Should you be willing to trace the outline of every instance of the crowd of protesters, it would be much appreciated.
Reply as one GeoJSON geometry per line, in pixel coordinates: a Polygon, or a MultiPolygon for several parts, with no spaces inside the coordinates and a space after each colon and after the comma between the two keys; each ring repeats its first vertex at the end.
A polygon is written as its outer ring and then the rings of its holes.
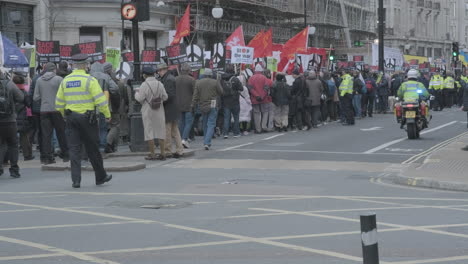
{"type": "MultiPolygon", "coordinates": [[[[199,78],[194,78],[190,64],[183,64],[177,69],[170,69],[163,63],[154,68],[146,67],[142,70],[145,82],[137,89],[132,89],[129,80],[118,80],[111,64],[95,62],[90,68],[90,75],[97,79],[108,101],[112,117],[110,123],[106,123],[104,115],[100,115],[100,140],[101,150],[106,153],[116,152],[119,144],[129,139],[129,117],[135,100],[140,103],[144,127],[144,137],[149,145],[150,154],[146,160],[163,160],[170,156],[177,158],[183,157],[184,148],[190,148],[190,143],[197,136],[203,136],[203,146],[208,151],[212,145],[212,139],[217,137],[228,139],[231,135],[235,138],[253,133],[285,132],[289,130],[306,130],[316,129],[331,122],[340,122],[344,125],[355,125],[355,120],[392,111],[398,89],[405,80],[405,72],[397,72],[392,75],[346,68],[333,72],[322,71],[300,72],[297,68],[289,74],[271,72],[260,64],[251,69],[240,70],[233,65],[227,64],[224,72],[214,72],[210,69],[203,69],[199,78]],[[160,146],[160,154],[156,156],[155,149],[160,146]]],[[[35,142],[39,150],[41,164],[53,164],[57,156],[67,163],[69,159],[65,129],[66,123],[55,107],[56,93],[62,81],[70,72],[68,63],[62,62],[57,65],[50,63],[43,65],[41,71],[31,80],[26,72],[14,71],[11,76],[6,72],[0,75],[2,80],[1,88],[10,92],[9,100],[14,104],[12,115],[0,117],[1,139],[0,158],[11,165],[12,176],[20,176],[17,167],[17,157],[20,148],[25,161],[34,160],[33,147],[35,142]]],[[[455,77],[450,71],[442,76],[436,72],[431,74],[422,74],[419,80],[435,97],[431,103],[432,110],[440,110],[463,104],[463,90],[468,86],[468,78],[466,74],[455,77]]]]}

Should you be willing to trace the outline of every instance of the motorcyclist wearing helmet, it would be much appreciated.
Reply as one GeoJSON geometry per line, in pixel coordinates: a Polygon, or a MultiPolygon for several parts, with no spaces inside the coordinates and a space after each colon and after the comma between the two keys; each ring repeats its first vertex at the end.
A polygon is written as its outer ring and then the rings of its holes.
{"type": "MultiPolygon", "coordinates": [[[[420,103],[421,107],[421,112],[425,114],[426,120],[429,115],[429,111],[427,111],[427,106],[425,101],[429,99],[430,95],[429,93],[423,84],[417,81],[419,77],[419,73],[417,70],[411,69],[407,74],[408,81],[404,82],[400,87],[397,93],[397,95],[402,101],[407,102],[413,102],[420,103]]],[[[396,111],[397,119],[401,121],[401,113],[402,115],[401,107],[401,103],[397,103],[395,107],[396,107],[396,111]]]]}

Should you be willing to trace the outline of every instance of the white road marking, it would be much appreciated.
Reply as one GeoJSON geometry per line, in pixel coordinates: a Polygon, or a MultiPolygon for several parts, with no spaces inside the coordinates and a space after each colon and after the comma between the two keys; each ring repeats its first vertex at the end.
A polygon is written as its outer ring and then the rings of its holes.
{"type": "Polygon", "coordinates": [[[34,259],[45,258],[56,257],[65,256],[64,254],[60,253],[51,253],[49,254],[38,254],[32,255],[14,256],[8,256],[0,257],[0,261],[5,261],[22,260],[34,259]]]}
{"type": "MultiPolygon", "coordinates": [[[[236,151],[255,152],[276,152],[281,153],[279,152],[288,153],[311,153],[334,154],[355,155],[368,155],[368,154],[360,152],[344,152],[324,151],[303,150],[288,150],[280,149],[282,150],[276,149],[235,149],[236,151]]],[[[410,156],[413,154],[403,153],[374,153],[373,154],[382,155],[386,155],[405,156],[410,156]]]]}
{"type": "Polygon", "coordinates": [[[273,139],[284,135],[285,134],[280,134],[272,136],[262,139],[262,141],[265,141],[273,139]]]}
{"type": "Polygon", "coordinates": [[[102,259],[84,254],[83,253],[75,252],[47,245],[18,239],[6,237],[4,236],[0,236],[0,241],[6,242],[19,245],[35,248],[54,253],[58,253],[63,255],[73,257],[85,261],[89,263],[106,264],[120,264],[117,262],[102,259]]]}
{"type": "MultiPolygon", "coordinates": [[[[351,231],[347,232],[340,232],[322,233],[314,234],[294,235],[288,236],[268,237],[262,239],[275,240],[280,240],[299,239],[306,238],[327,237],[348,235],[362,234],[361,233],[360,231],[359,231],[351,231]]],[[[377,231],[382,232],[391,232],[407,230],[404,228],[389,228],[387,229],[380,229],[377,231]]]]}
{"type": "Polygon", "coordinates": [[[291,200],[296,200],[309,199],[307,198],[297,197],[299,198],[279,198],[261,199],[256,199],[238,200],[228,200],[228,202],[236,203],[245,202],[255,202],[270,201],[274,201],[291,200]]]}
{"type": "Polygon", "coordinates": [[[457,136],[453,137],[438,144],[432,147],[425,151],[418,154],[403,162],[401,163],[404,164],[409,164],[413,163],[423,157],[428,156],[436,151],[437,151],[452,143],[453,142],[466,135],[468,135],[468,131],[457,136]]]}
{"type": "Polygon", "coordinates": [[[113,225],[131,224],[140,223],[147,223],[147,221],[126,221],[124,222],[105,222],[103,223],[75,224],[53,225],[37,226],[22,227],[4,228],[0,228],[0,231],[9,231],[28,230],[51,229],[60,228],[81,227],[83,227],[113,225]]]}
{"type": "MultiPolygon", "coordinates": [[[[273,209],[261,208],[248,208],[251,210],[270,212],[284,213],[288,212],[292,214],[302,215],[328,219],[335,220],[359,223],[361,221],[357,219],[336,216],[326,215],[321,214],[311,213],[292,211],[273,209]]],[[[409,226],[382,222],[378,222],[378,226],[385,226],[397,228],[402,228],[408,230],[424,232],[431,233],[456,237],[468,238],[468,235],[456,233],[430,229],[422,227],[416,226],[409,226]]]]}
{"type": "Polygon", "coordinates": [[[371,127],[373,128],[363,129],[359,129],[362,131],[378,131],[383,129],[383,127],[371,127]]]}
{"type": "MultiPolygon", "coordinates": [[[[242,240],[248,242],[253,242],[261,244],[284,248],[312,253],[322,255],[353,261],[362,262],[362,258],[354,256],[331,251],[316,249],[300,246],[277,242],[265,239],[246,236],[227,233],[214,231],[203,229],[171,224],[166,224],[165,226],[183,230],[212,235],[226,237],[238,240],[242,240]]],[[[382,262],[381,263],[385,264],[389,262],[382,262]]]]}
{"type": "MultiPolygon", "coordinates": [[[[406,138],[402,138],[395,140],[391,141],[369,150],[363,153],[368,154],[372,154],[376,152],[386,148],[390,146],[404,141],[408,139],[405,137],[406,138]]],[[[458,121],[453,121],[448,123],[431,129],[421,132],[421,135],[424,134],[430,133],[441,129],[454,124],[458,123],[458,121]]]]}
{"type": "Polygon", "coordinates": [[[0,213],[4,213],[19,212],[27,212],[36,211],[40,211],[40,209],[20,209],[16,210],[4,210],[0,211],[0,213]]]}
{"type": "Polygon", "coordinates": [[[447,263],[451,261],[455,261],[468,260],[468,255],[464,255],[466,256],[458,256],[442,258],[436,258],[432,259],[420,260],[406,261],[392,262],[392,264],[417,264],[436,263],[441,263],[439,262],[447,263]]]}
{"type": "Polygon", "coordinates": [[[247,143],[231,147],[230,147],[223,149],[217,151],[220,151],[222,152],[232,150],[246,146],[254,144],[253,142],[248,142],[250,143],[247,143]]]}
{"type": "Polygon", "coordinates": [[[245,243],[248,241],[240,240],[229,240],[225,241],[212,242],[200,243],[188,244],[168,246],[156,247],[139,248],[121,249],[111,250],[97,251],[85,252],[83,253],[89,255],[106,254],[127,253],[131,253],[149,251],[155,251],[166,250],[177,249],[197,247],[212,246],[225,245],[232,244],[245,243]]]}

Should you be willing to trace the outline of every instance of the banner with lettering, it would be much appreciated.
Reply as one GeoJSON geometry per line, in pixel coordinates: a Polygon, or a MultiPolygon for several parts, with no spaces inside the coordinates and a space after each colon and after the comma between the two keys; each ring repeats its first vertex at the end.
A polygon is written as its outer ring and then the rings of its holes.
{"type": "Polygon", "coordinates": [[[56,63],[60,62],[60,45],[59,41],[43,41],[36,39],[36,54],[38,58],[38,62],[40,63],[44,63],[51,62],[56,63]]]}
{"type": "Polygon", "coordinates": [[[105,61],[111,63],[113,67],[113,69],[115,69],[119,67],[121,54],[120,48],[116,48],[108,47],[106,49],[106,56],[105,61]]]}
{"type": "Polygon", "coordinates": [[[236,46],[231,48],[231,63],[236,64],[234,63],[248,64],[252,64],[254,57],[254,48],[248,47],[236,46]]]}
{"type": "Polygon", "coordinates": [[[134,61],[134,53],[130,51],[126,51],[122,53],[122,57],[124,62],[128,62],[133,63],[134,61]]]}
{"type": "Polygon", "coordinates": [[[103,60],[103,51],[102,42],[98,41],[94,42],[91,42],[75,44],[73,47],[72,52],[72,56],[80,53],[87,54],[92,62],[99,61],[103,60]]]}
{"type": "Polygon", "coordinates": [[[60,45],[60,56],[61,60],[71,60],[72,54],[73,45],[60,45]]]}
{"type": "Polygon", "coordinates": [[[187,61],[186,45],[182,43],[183,44],[179,44],[171,46],[166,47],[166,52],[168,60],[169,65],[178,65],[183,63],[187,61]]]}
{"type": "Polygon", "coordinates": [[[141,64],[144,65],[155,65],[160,64],[161,59],[161,55],[159,50],[143,50],[141,56],[141,64]]]}

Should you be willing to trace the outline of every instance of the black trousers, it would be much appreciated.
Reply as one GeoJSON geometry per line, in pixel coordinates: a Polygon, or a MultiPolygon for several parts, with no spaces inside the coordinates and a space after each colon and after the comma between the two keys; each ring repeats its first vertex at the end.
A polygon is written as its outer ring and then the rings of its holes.
{"type": "Polygon", "coordinates": [[[91,126],[88,119],[85,115],[76,113],[71,113],[66,115],[66,134],[69,151],[71,166],[71,173],[72,181],[76,183],[81,183],[81,158],[82,160],[81,150],[82,144],[84,145],[88,156],[94,170],[96,183],[104,180],[107,175],[103,165],[102,157],[99,151],[99,127],[97,122],[91,126]]]}
{"type": "Polygon", "coordinates": [[[314,127],[318,125],[321,118],[321,105],[316,105],[318,106],[312,106],[306,107],[305,118],[305,125],[307,125],[310,129],[313,125],[314,127]]]}
{"type": "Polygon", "coordinates": [[[53,113],[41,113],[41,131],[42,136],[41,153],[41,157],[45,160],[54,160],[54,151],[52,146],[52,142],[53,132],[55,128],[57,138],[60,146],[63,157],[66,158],[68,157],[68,147],[65,134],[65,122],[62,116],[59,112],[53,113]]]}
{"type": "Polygon", "coordinates": [[[10,122],[6,123],[0,123],[0,172],[3,173],[3,161],[5,160],[5,156],[8,154],[7,160],[11,161],[10,162],[10,172],[19,172],[18,159],[19,153],[17,131],[17,127],[16,122],[10,122]]]}
{"type": "Polygon", "coordinates": [[[342,104],[343,108],[342,110],[347,124],[353,124],[355,123],[354,114],[354,109],[352,101],[353,99],[353,95],[349,94],[347,94],[343,97],[342,98],[342,104]]]}

